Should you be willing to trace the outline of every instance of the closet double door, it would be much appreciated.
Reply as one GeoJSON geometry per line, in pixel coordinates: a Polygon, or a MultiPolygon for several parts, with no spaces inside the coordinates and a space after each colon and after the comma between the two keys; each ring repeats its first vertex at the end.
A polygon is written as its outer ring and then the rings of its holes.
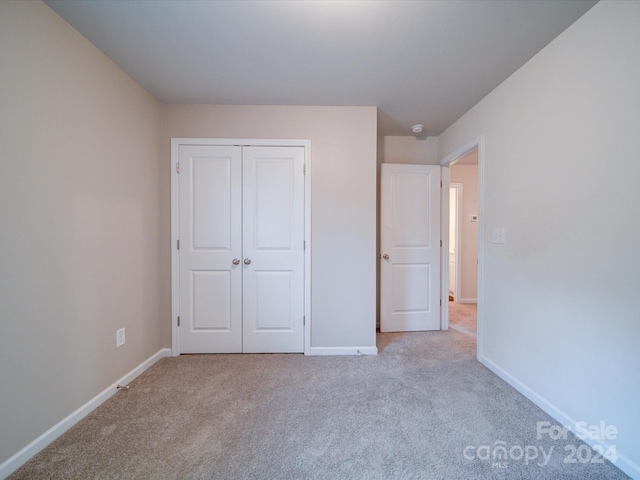
{"type": "Polygon", "coordinates": [[[304,352],[304,147],[188,145],[180,145],[178,154],[179,164],[179,207],[179,308],[180,312],[179,343],[181,353],[239,353],[304,352]]]}

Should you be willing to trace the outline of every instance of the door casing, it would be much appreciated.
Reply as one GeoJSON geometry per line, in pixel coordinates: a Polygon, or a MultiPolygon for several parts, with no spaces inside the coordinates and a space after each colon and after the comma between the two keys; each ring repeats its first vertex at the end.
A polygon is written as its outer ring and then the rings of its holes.
{"type": "Polygon", "coordinates": [[[304,239],[305,243],[304,258],[304,354],[309,356],[311,343],[311,252],[311,154],[311,140],[255,139],[227,139],[205,138],[171,138],[171,163],[170,167],[171,189],[171,246],[172,316],[171,320],[172,330],[172,356],[180,355],[178,320],[180,315],[179,302],[180,289],[179,280],[179,253],[178,249],[179,231],[179,189],[178,174],[179,149],[180,145],[265,146],[295,146],[304,148],[304,167],[305,171],[304,186],[304,239]]]}
{"type": "MultiPolygon", "coordinates": [[[[449,225],[449,230],[450,232],[452,227],[455,228],[455,252],[454,256],[455,260],[454,269],[454,289],[453,291],[455,300],[457,303],[461,290],[461,256],[460,247],[461,243],[460,239],[461,233],[461,221],[463,185],[460,183],[450,183],[450,196],[452,189],[455,189],[456,204],[455,219],[455,225],[449,225]]],[[[443,303],[448,300],[447,292],[443,292],[443,303]]],[[[450,252],[451,246],[449,243],[448,251],[450,252]]],[[[449,213],[451,213],[451,204],[449,208],[449,213]]],[[[450,269],[447,269],[448,274],[450,275],[450,269]]],[[[450,278],[448,283],[450,285],[450,278]]],[[[441,213],[445,214],[446,212],[441,213]]]]}

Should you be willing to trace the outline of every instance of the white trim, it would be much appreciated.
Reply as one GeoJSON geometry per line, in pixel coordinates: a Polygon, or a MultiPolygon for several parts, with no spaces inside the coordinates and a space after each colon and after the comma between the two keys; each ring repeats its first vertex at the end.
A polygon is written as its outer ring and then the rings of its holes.
{"type": "Polygon", "coordinates": [[[216,145],[265,146],[298,146],[304,148],[305,178],[304,235],[305,239],[304,264],[304,314],[306,319],[304,329],[304,353],[310,356],[311,342],[311,253],[312,249],[311,238],[311,140],[273,139],[247,139],[193,138],[171,138],[171,163],[170,167],[171,189],[171,271],[172,293],[171,297],[172,307],[171,327],[172,335],[172,346],[171,351],[173,356],[180,356],[179,339],[179,330],[177,326],[177,318],[180,314],[179,305],[179,255],[176,247],[179,233],[179,184],[176,171],[179,155],[179,145],[216,145]]]}
{"type": "Polygon", "coordinates": [[[461,299],[457,300],[457,303],[466,304],[477,304],[477,299],[475,298],[459,298],[461,299]]]}
{"type": "Polygon", "coordinates": [[[305,164],[305,200],[304,212],[305,246],[304,269],[304,314],[306,319],[304,329],[304,353],[309,354],[311,347],[311,323],[312,319],[311,310],[311,254],[312,248],[311,223],[311,140],[305,140],[302,144],[305,148],[305,154],[304,158],[305,164]]]}
{"type": "MultiPolygon", "coordinates": [[[[463,183],[449,183],[449,192],[451,188],[455,188],[456,192],[456,241],[454,259],[455,264],[454,301],[462,304],[462,300],[458,300],[462,292],[461,285],[461,224],[463,193],[463,183]]],[[[447,290],[449,287],[449,279],[447,279],[447,290]]],[[[447,274],[449,273],[449,269],[447,269],[447,274]]]]}
{"type": "Polygon", "coordinates": [[[377,355],[378,351],[377,347],[370,346],[362,347],[357,347],[311,347],[309,355],[314,356],[323,356],[346,355],[377,355]]]}
{"type": "Polygon", "coordinates": [[[171,351],[167,348],[163,348],[87,402],[27,445],[0,465],[0,479],[4,479],[14,472],[34,456],[67,431],[77,423],[107,400],[117,392],[117,385],[126,385],[135,379],[160,359],[164,357],[170,356],[171,351]]]}
{"type": "MultiPolygon", "coordinates": [[[[478,226],[478,260],[477,283],[477,357],[479,361],[483,354],[483,327],[484,303],[483,299],[484,255],[484,181],[485,146],[484,135],[481,135],[467,143],[439,161],[439,164],[443,167],[443,178],[446,178],[446,184],[443,180],[443,185],[447,190],[446,194],[441,196],[447,200],[441,203],[441,217],[446,219],[446,232],[448,232],[448,210],[449,206],[448,189],[450,176],[448,167],[457,160],[475,149],[478,149],[478,213],[479,217],[478,226]]],[[[447,255],[447,266],[449,245],[448,235],[443,235],[443,249],[442,256],[447,255]]],[[[442,329],[448,329],[448,307],[441,316],[442,329]]],[[[447,269],[446,278],[447,284],[442,280],[442,296],[446,291],[448,299],[448,267],[447,269]]]]}
{"type": "Polygon", "coordinates": [[[448,164],[441,166],[441,180],[442,184],[441,191],[440,219],[441,227],[441,239],[442,243],[441,254],[441,268],[440,272],[441,288],[441,293],[440,324],[441,330],[445,331],[449,329],[449,310],[448,306],[449,284],[449,218],[450,198],[449,194],[450,176],[450,169],[448,164]]]}
{"type": "Polygon", "coordinates": [[[485,223],[484,206],[485,197],[484,184],[485,148],[483,134],[476,139],[478,151],[478,199],[479,203],[478,210],[479,217],[478,226],[478,252],[477,281],[477,358],[483,355],[484,311],[484,298],[483,294],[484,280],[484,227],[485,223]]]}
{"type": "MultiPolygon", "coordinates": [[[[440,160],[439,163],[442,166],[449,166],[462,157],[479,147],[480,144],[483,143],[483,135],[481,135],[456,150],[452,153],[440,160]]],[[[477,160],[480,161],[480,159],[477,160]]]]}
{"type": "Polygon", "coordinates": [[[177,243],[179,231],[179,206],[178,202],[179,196],[179,184],[176,169],[179,157],[179,148],[182,139],[177,139],[171,138],[171,161],[170,168],[171,190],[171,279],[172,283],[171,304],[171,309],[172,355],[177,357],[180,353],[179,348],[179,331],[177,327],[177,318],[179,315],[179,280],[178,276],[179,268],[179,252],[177,249],[177,243]]]}
{"type": "MultiPolygon", "coordinates": [[[[552,417],[561,425],[575,425],[578,421],[564,412],[549,401],[515,378],[485,356],[480,356],[479,361],[495,374],[552,417]]],[[[618,458],[614,465],[632,478],[640,479],[640,466],[619,451],[616,452],[618,458]]],[[[592,447],[600,445],[605,453],[611,445],[603,441],[595,439],[586,438],[582,440],[592,447]]],[[[532,425],[532,428],[536,427],[532,425]]]]}

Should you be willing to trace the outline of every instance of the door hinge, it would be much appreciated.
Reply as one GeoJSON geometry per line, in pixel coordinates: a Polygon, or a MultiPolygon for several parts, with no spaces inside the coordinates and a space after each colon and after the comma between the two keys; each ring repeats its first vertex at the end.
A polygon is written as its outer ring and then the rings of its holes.
{"type": "Polygon", "coordinates": [[[443,244],[442,240],[440,240],[440,246],[442,249],[443,244]]]}
{"type": "Polygon", "coordinates": [[[440,188],[444,187],[443,186],[443,182],[441,180],[440,182],[440,188]]]}
{"type": "Polygon", "coordinates": [[[180,241],[178,238],[177,243],[177,250],[180,250],[180,241]]]}
{"type": "Polygon", "coordinates": [[[306,251],[306,241],[303,241],[303,250],[306,251]]]}
{"type": "Polygon", "coordinates": [[[180,327],[180,316],[177,316],[177,326],[180,327]]]}
{"type": "Polygon", "coordinates": [[[180,174],[178,173],[180,173],[180,164],[178,163],[176,163],[176,173],[180,174]]]}
{"type": "Polygon", "coordinates": [[[440,306],[442,306],[442,299],[440,299],[440,306]]]}
{"type": "Polygon", "coordinates": [[[303,316],[303,326],[306,326],[306,316],[303,316]]]}
{"type": "Polygon", "coordinates": [[[303,164],[303,175],[306,175],[306,164],[303,164]]]}

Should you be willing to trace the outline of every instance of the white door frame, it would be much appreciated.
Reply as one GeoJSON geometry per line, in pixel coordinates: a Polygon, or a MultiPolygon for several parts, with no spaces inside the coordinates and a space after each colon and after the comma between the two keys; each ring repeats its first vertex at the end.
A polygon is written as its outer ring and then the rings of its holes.
{"type": "MultiPolygon", "coordinates": [[[[483,354],[483,316],[484,312],[483,287],[484,243],[484,167],[485,157],[484,134],[470,141],[439,161],[442,167],[442,179],[443,183],[441,203],[441,227],[444,232],[449,232],[449,202],[450,166],[462,157],[474,150],[478,150],[478,233],[478,259],[477,282],[477,347],[476,356],[479,361],[483,354]]],[[[447,268],[442,268],[441,286],[443,298],[448,298],[448,286],[449,282],[448,263],[449,240],[448,235],[442,235],[443,239],[442,257],[447,259],[447,268]]],[[[441,322],[443,330],[447,330],[449,325],[449,308],[443,308],[441,312],[441,322]]]]}
{"type": "MultiPolygon", "coordinates": [[[[454,298],[457,302],[461,291],[461,274],[460,249],[461,243],[460,239],[462,204],[461,206],[463,191],[463,184],[459,183],[450,183],[450,189],[453,188],[456,190],[456,241],[454,258],[455,266],[454,298]]],[[[443,299],[443,303],[445,298],[448,300],[448,294],[443,299]]],[[[447,287],[447,293],[449,290],[447,287]]]]}
{"type": "Polygon", "coordinates": [[[179,307],[179,252],[177,248],[179,237],[179,186],[177,168],[179,157],[179,146],[183,145],[266,146],[295,146],[304,147],[305,180],[304,209],[304,235],[305,239],[304,262],[304,314],[305,318],[304,329],[304,354],[309,356],[311,344],[311,224],[311,140],[255,139],[226,139],[204,138],[171,138],[171,163],[170,167],[171,189],[171,250],[172,316],[171,320],[172,330],[172,356],[180,356],[179,331],[177,320],[180,314],[179,307]]]}

